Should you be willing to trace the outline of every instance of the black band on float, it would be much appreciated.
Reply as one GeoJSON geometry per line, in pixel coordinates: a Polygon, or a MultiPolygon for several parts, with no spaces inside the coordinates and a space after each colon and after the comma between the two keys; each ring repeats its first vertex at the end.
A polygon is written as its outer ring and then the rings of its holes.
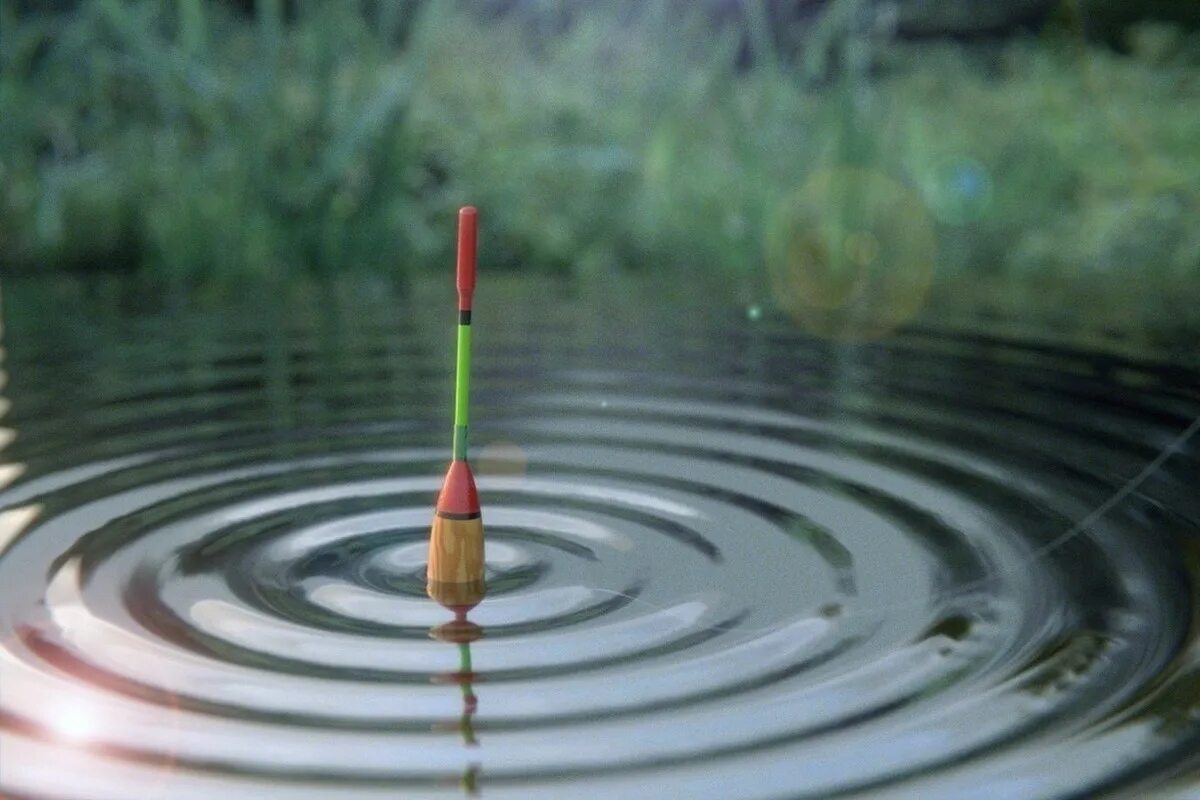
{"type": "Polygon", "coordinates": [[[435,512],[436,516],[443,519],[461,521],[476,519],[481,518],[481,512],[477,511],[465,513],[451,512],[445,512],[440,510],[435,512]]]}

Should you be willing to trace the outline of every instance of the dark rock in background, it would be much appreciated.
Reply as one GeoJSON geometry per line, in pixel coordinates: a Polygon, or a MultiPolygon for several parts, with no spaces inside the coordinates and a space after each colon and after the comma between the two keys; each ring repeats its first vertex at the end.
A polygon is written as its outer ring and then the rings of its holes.
{"type": "Polygon", "coordinates": [[[1127,34],[1129,29],[1137,23],[1150,20],[1169,22],[1191,30],[1200,29],[1200,1],[1194,0],[1079,0],[1077,18],[1079,23],[1089,38],[1105,42],[1123,51],[1128,47],[1127,34]]]}
{"type": "Polygon", "coordinates": [[[904,36],[943,36],[964,37],[1013,33],[1027,28],[1042,26],[1059,3],[1057,0],[930,0],[878,0],[874,4],[885,9],[890,5],[895,15],[897,32],[904,36]]]}
{"type": "MultiPolygon", "coordinates": [[[[914,38],[931,37],[973,38],[1011,35],[1047,24],[1064,24],[1079,28],[1091,38],[1122,48],[1126,30],[1135,23],[1149,19],[1171,22],[1192,29],[1200,29],[1200,0],[858,0],[864,15],[884,20],[901,36],[914,38]]],[[[660,0],[684,7],[699,3],[707,7],[714,25],[747,25],[751,9],[760,12],[783,48],[837,3],[853,4],[852,0],[660,0]]],[[[578,9],[598,0],[560,0],[551,4],[540,0],[458,0],[463,5],[490,17],[519,14],[540,22],[539,30],[552,32],[570,23],[578,9]]],[[[273,0],[273,4],[257,0],[207,0],[210,4],[227,6],[249,17],[274,4],[289,21],[297,10],[296,0],[273,0]]],[[[11,0],[17,14],[70,12],[80,7],[80,0],[11,0]]],[[[646,9],[640,1],[617,0],[613,4],[633,18],[646,9]]],[[[388,0],[365,0],[367,13],[377,15],[388,0]]],[[[419,0],[405,5],[405,17],[428,0],[419,0]]]]}
{"type": "MultiPolygon", "coordinates": [[[[1200,3],[1187,0],[870,0],[877,15],[892,16],[898,34],[908,37],[944,37],[966,38],[1013,34],[1051,24],[1060,24],[1080,29],[1091,38],[1120,47],[1127,30],[1136,23],[1148,20],[1171,22],[1192,29],[1200,28],[1200,3]]],[[[815,5],[830,6],[838,0],[774,0],[774,6],[790,6],[798,12],[809,15],[815,5]]]]}

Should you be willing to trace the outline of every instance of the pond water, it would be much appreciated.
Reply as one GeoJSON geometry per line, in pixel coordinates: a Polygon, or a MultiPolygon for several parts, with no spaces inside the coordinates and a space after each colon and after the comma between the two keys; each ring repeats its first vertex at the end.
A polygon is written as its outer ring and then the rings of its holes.
{"type": "Polygon", "coordinates": [[[1200,374],[1173,359],[921,324],[871,342],[840,346],[800,332],[788,319],[698,286],[673,294],[626,279],[583,286],[485,280],[476,295],[472,451],[487,534],[488,596],[463,625],[425,596],[426,536],[450,450],[454,290],[439,283],[398,291],[360,283],[284,295],[247,290],[235,303],[162,296],[151,303],[124,289],[6,282],[0,464],[0,794],[20,798],[743,798],[970,798],[1195,797],[1200,756],[1200,646],[1195,613],[1200,566],[1197,477],[1200,374]]]}

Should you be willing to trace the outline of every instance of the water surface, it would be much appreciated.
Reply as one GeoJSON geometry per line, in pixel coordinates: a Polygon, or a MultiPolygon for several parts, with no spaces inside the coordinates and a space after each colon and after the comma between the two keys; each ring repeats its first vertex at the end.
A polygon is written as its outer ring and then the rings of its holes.
{"type": "Polygon", "coordinates": [[[6,283],[0,489],[0,793],[19,798],[656,798],[1045,798],[1195,796],[1200,744],[1200,648],[1195,611],[1200,565],[1196,438],[1182,439],[1200,412],[1200,373],[1164,355],[919,324],[877,341],[841,346],[803,334],[787,319],[700,289],[656,300],[656,288],[625,280],[582,287],[495,280],[476,296],[472,447],[488,538],[489,595],[463,628],[424,596],[425,540],[449,451],[453,289],[439,284],[400,291],[355,282],[290,298],[250,291],[233,304],[170,296],[149,302],[123,290],[6,283]]]}

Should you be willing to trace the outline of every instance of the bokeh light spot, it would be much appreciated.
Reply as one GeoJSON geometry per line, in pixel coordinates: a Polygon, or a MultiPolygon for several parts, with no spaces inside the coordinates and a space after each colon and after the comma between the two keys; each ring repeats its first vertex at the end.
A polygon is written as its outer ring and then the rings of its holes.
{"type": "Polygon", "coordinates": [[[868,267],[878,258],[880,249],[878,241],[870,232],[857,231],[849,234],[845,240],[845,250],[846,256],[850,263],[862,267],[868,267]]]}
{"type": "Polygon", "coordinates": [[[950,224],[960,225],[979,219],[985,215],[991,206],[993,195],[993,180],[987,169],[976,160],[964,157],[956,157],[942,160],[921,178],[922,190],[932,212],[940,221],[950,224]]]}
{"type": "Polygon", "coordinates": [[[885,335],[915,316],[923,306],[933,275],[936,251],[934,231],[919,195],[886,175],[859,168],[847,167],[819,172],[781,204],[770,220],[766,238],[768,275],[775,301],[808,331],[821,336],[840,339],[874,338],[885,335]]]}
{"type": "Polygon", "coordinates": [[[525,474],[527,470],[528,458],[524,450],[514,442],[505,440],[499,440],[483,445],[476,460],[476,469],[480,475],[493,476],[520,476],[525,474]]]}

